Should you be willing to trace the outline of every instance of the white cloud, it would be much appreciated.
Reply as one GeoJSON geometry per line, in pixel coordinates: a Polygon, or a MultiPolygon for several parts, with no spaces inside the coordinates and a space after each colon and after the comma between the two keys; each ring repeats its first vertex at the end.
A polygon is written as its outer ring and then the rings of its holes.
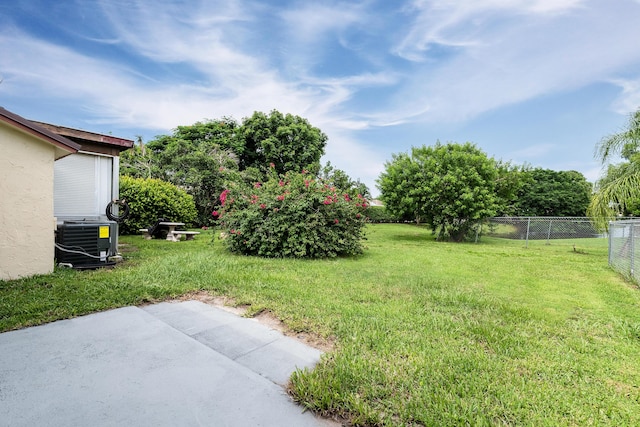
{"type": "Polygon", "coordinates": [[[359,5],[354,5],[350,3],[340,3],[331,5],[318,3],[308,3],[298,8],[283,10],[281,16],[288,34],[303,43],[307,45],[321,41],[326,36],[334,36],[338,32],[365,19],[366,11],[359,5]]]}
{"type": "MultiPolygon", "coordinates": [[[[588,182],[595,183],[599,179],[604,176],[605,170],[601,167],[591,167],[583,165],[579,165],[579,166],[572,169],[577,170],[582,170],[582,174],[584,175],[588,182]]],[[[570,170],[565,168],[559,170],[570,170]]]]}
{"type": "Polygon", "coordinates": [[[406,9],[408,14],[415,15],[415,19],[406,36],[395,49],[396,53],[405,58],[414,61],[422,61],[426,60],[431,46],[440,45],[459,48],[472,47],[492,42],[493,37],[500,35],[505,25],[502,17],[509,14],[511,18],[522,19],[528,15],[551,14],[558,14],[566,12],[580,5],[585,0],[486,0],[482,1],[472,0],[459,0],[454,2],[447,0],[415,0],[406,9]]]}
{"type": "MultiPolygon", "coordinates": [[[[301,115],[330,136],[326,159],[355,177],[361,177],[372,189],[387,154],[365,141],[358,131],[385,126],[387,136],[404,124],[419,122],[436,123],[466,120],[493,109],[606,81],[622,88],[616,109],[627,114],[640,104],[638,7],[638,1],[619,0],[614,7],[597,0],[415,0],[401,13],[386,4],[384,14],[374,8],[375,2],[297,2],[294,9],[263,2],[236,0],[190,0],[188,5],[170,0],[158,0],[151,8],[147,2],[101,0],[99,9],[79,2],[74,5],[101,25],[72,28],[86,42],[98,40],[95,51],[83,51],[76,44],[65,47],[0,25],[0,71],[5,80],[0,87],[0,97],[24,100],[54,99],[72,115],[81,110],[84,119],[107,125],[164,131],[202,119],[229,116],[239,119],[257,111],[277,110],[301,115]],[[351,53],[358,61],[332,75],[337,48],[347,61],[351,53]]],[[[512,155],[527,158],[542,157],[552,149],[543,144],[512,155]]],[[[60,23],[60,31],[68,31],[66,23],[60,23]]],[[[393,150],[406,148],[397,143],[393,150]]],[[[396,140],[413,142],[403,136],[396,140]]]]}
{"type": "MultiPolygon", "coordinates": [[[[113,23],[108,43],[144,56],[158,64],[176,64],[197,69],[199,79],[174,81],[170,75],[160,75],[132,64],[122,64],[34,38],[25,32],[0,31],[0,50],[6,53],[0,59],[5,80],[2,93],[22,98],[57,99],[60,105],[67,104],[67,115],[78,115],[73,111],[84,111],[87,123],[153,130],[157,133],[168,132],[177,126],[209,118],[229,116],[239,119],[258,111],[276,110],[301,115],[330,135],[326,156],[338,167],[345,168],[345,159],[377,159],[375,154],[358,143],[348,132],[369,127],[368,121],[340,112],[343,103],[351,98],[353,91],[363,87],[388,84],[393,80],[384,74],[368,73],[357,76],[325,79],[301,76],[298,80],[285,81],[280,72],[242,45],[242,36],[235,27],[236,19],[228,15],[210,27],[211,21],[199,18],[207,13],[181,13],[174,16],[172,8],[135,6],[130,9],[117,8],[110,2],[105,4],[109,23],[113,23]]],[[[352,164],[347,171],[355,177],[371,175],[369,161],[352,164]]],[[[249,14],[243,14],[243,19],[250,19],[249,14]]]]}
{"type": "Polygon", "coordinates": [[[493,109],[520,102],[554,92],[571,90],[607,79],[611,73],[640,63],[640,52],[635,41],[640,39],[640,28],[635,24],[639,9],[628,1],[615,8],[601,2],[563,2],[562,6],[554,9],[551,2],[538,2],[524,8],[525,2],[507,1],[488,2],[463,2],[439,11],[433,16],[427,14],[435,7],[455,4],[450,2],[422,2],[423,19],[434,26],[420,33],[423,39],[416,35],[425,23],[419,19],[399,49],[407,55],[421,55],[429,45],[438,41],[464,47],[435,65],[428,62],[416,65],[416,72],[396,98],[395,107],[399,115],[425,110],[424,119],[434,121],[463,120],[493,109]],[[454,14],[438,24],[440,15],[454,14]],[[536,11],[553,12],[558,13],[523,13],[536,11]],[[509,20],[501,14],[510,13],[509,20]]]}
{"type": "Polygon", "coordinates": [[[625,80],[621,79],[615,79],[610,82],[621,88],[622,92],[614,104],[614,107],[617,112],[624,115],[637,111],[640,107],[640,79],[629,79],[625,80]]]}
{"type": "Polygon", "coordinates": [[[355,179],[358,179],[366,185],[374,196],[379,195],[374,182],[384,169],[384,163],[387,159],[385,154],[354,139],[351,134],[340,129],[334,129],[328,128],[327,134],[330,141],[335,141],[326,147],[326,152],[323,158],[323,162],[330,161],[334,167],[344,170],[355,179]]]}

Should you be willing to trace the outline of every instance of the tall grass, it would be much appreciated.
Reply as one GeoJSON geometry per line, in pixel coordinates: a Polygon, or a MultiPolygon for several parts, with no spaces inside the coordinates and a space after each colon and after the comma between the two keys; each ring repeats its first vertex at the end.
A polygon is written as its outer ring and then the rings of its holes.
{"type": "Polygon", "coordinates": [[[92,272],[58,271],[53,275],[0,283],[0,328],[6,330],[113,307],[174,297],[198,289],[233,298],[238,304],[250,304],[250,314],[269,309],[293,331],[309,332],[334,341],[335,349],[325,355],[314,371],[297,372],[292,376],[291,393],[300,403],[317,412],[343,418],[356,425],[529,425],[533,426],[640,425],[640,295],[638,289],[615,274],[607,267],[607,245],[605,239],[540,242],[524,247],[524,242],[483,238],[478,244],[436,243],[428,229],[406,225],[370,225],[366,253],[360,257],[317,261],[249,258],[227,254],[221,243],[201,234],[194,242],[145,241],[139,237],[124,237],[127,261],[116,269],[92,272]]]}

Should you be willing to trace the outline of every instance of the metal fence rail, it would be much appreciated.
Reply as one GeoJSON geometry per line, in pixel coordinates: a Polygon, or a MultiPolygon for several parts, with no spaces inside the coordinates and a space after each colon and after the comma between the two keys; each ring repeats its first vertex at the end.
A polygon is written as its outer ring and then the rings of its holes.
{"type": "Polygon", "coordinates": [[[640,260],[636,259],[640,254],[640,220],[622,220],[609,223],[609,265],[616,271],[625,276],[634,279],[636,283],[640,283],[640,260]]]}
{"type": "Polygon", "coordinates": [[[481,227],[481,234],[489,236],[511,239],[524,240],[528,243],[529,240],[545,240],[548,242],[553,239],[565,239],[592,238],[607,237],[602,232],[598,231],[589,218],[585,217],[495,217],[490,219],[481,227]]]}

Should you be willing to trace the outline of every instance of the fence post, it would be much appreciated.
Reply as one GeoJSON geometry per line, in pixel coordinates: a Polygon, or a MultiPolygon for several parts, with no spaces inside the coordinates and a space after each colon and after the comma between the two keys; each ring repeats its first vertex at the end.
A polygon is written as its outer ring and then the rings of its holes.
{"type": "Polygon", "coordinates": [[[608,262],[609,266],[612,266],[612,259],[613,237],[612,237],[614,233],[611,231],[616,231],[611,229],[614,225],[613,221],[610,221],[609,223],[608,232],[609,230],[608,239],[608,262]]]}
{"type": "Polygon", "coordinates": [[[527,225],[526,238],[525,247],[528,248],[529,233],[530,227],[530,223],[531,219],[529,216],[527,219],[527,225]]]}
{"type": "Polygon", "coordinates": [[[634,272],[635,244],[634,239],[635,241],[634,223],[630,224],[630,243],[631,247],[629,252],[630,254],[630,273],[631,277],[634,277],[634,272]]]}
{"type": "Polygon", "coordinates": [[[551,244],[550,243],[550,237],[552,225],[552,221],[550,218],[549,223],[548,233],[547,240],[547,245],[551,244]]]}

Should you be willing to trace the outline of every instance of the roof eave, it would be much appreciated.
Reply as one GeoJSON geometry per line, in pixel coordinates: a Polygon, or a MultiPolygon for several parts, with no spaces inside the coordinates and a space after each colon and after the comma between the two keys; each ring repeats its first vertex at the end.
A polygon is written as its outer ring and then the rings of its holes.
{"type": "Polygon", "coordinates": [[[67,154],[62,154],[58,155],[58,151],[61,150],[70,154],[76,153],[80,150],[81,146],[67,138],[56,134],[45,128],[33,122],[7,110],[0,106],[0,120],[9,124],[16,128],[37,138],[45,141],[53,145],[57,148],[56,159],[62,157],[67,154]]]}

